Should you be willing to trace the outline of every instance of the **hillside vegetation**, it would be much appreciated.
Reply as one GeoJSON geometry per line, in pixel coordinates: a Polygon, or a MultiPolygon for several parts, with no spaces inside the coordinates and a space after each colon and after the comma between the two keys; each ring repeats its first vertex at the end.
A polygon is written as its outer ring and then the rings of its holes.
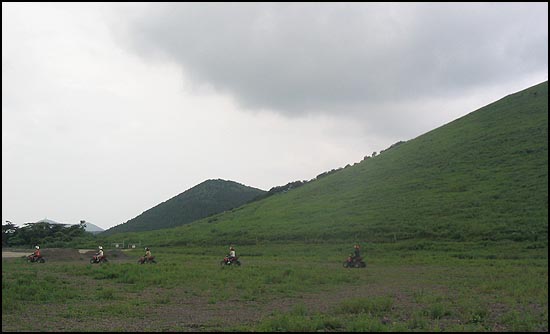
{"type": "Polygon", "coordinates": [[[170,228],[190,223],[196,220],[240,206],[265,193],[265,191],[243,185],[233,181],[219,180],[208,180],[144,212],[138,216],[122,224],[116,226],[104,232],[102,235],[110,235],[121,232],[127,232],[146,231],[170,228]]]}
{"type": "Polygon", "coordinates": [[[329,240],[388,241],[415,239],[458,241],[504,240],[547,242],[548,236],[548,82],[537,85],[506,97],[432,131],[386,150],[380,154],[299,187],[178,228],[140,234],[139,238],[161,246],[193,243],[232,243],[247,244],[265,241],[325,241],[329,240]]]}

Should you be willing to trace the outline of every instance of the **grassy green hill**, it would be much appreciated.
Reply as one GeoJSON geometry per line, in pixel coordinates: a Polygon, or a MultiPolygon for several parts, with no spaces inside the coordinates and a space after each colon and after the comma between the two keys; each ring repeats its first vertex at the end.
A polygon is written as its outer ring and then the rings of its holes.
{"type": "Polygon", "coordinates": [[[134,232],[155,230],[175,227],[189,223],[196,220],[240,206],[265,193],[265,191],[240,184],[236,182],[217,179],[219,180],[208,180],[144,212],[140,215],[122,224],[116,226],[102,233],[102,235],[110,235],[122,232],[134,232]]]}
{"type": "Polygon", "coordinates": [[[376,156],[289,191],[178,228],[141,234],[140,238],[159,245],[194,243],[231,243],[248,244],[260,241],[320,241],[335,240],[386,241],[418,239],[457,241],[502,240],[526,240],[548,242],[548,82],[543,83],[511,95],[414,139],[393,147],[376,156]]]}

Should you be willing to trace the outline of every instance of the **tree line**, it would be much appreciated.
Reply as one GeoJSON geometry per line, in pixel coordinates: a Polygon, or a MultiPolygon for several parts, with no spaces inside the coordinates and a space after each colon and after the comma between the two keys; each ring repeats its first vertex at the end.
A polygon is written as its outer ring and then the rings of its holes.
{"type": "Polygon", "coordinates": [[[61,247],[76,239],[89,238],[93,238],[93,235],[85,230],[86,225],[85,221],[81,221],[79,225],[53,224],[45,222],[31,223],[25,223],[23,227],[19,227],[11,222],[7,222],[2,225],[2,247],[12,247],[16,246],[23,247],[33,247],[36,245],[47,245],[50,247],[61,247]]]}

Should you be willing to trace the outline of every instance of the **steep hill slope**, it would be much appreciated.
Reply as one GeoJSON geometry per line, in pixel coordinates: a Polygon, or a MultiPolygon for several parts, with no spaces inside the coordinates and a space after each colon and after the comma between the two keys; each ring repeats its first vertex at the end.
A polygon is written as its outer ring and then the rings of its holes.
{"type": "Polygon", "coordinates": [[[111,228],[101,234],[104,236],[122,232],[131,232],[155,230],[174,227],[186,224],[196,220],[240,206],[250,201],[261,194],[266,192],[262,190],[245,186],[236,182],[217,179],[219,180],[207,180],[192,188],[144,212],[140,215],[124,223],[111,228]]]}
{"type": "Polygon", "coordinates": [[[192,224],[154,235],[149,234],[142,237],[156,240],[157,244],[176,244],[194,242],[250,243],[263,240],[346,240],[387,241],[413,238],[439,240],[548,240],[548,83],[544,82],[526,90],[513,94],[421,136],[391,148],[378,155],[292,190],[192,224]]]}

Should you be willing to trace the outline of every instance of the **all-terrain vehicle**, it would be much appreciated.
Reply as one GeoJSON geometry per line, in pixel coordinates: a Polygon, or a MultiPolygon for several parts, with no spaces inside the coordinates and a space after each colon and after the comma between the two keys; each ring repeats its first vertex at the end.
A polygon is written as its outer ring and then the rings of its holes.
{"type": "Polygon", "coordinates": [[[139,258],[137,263],[140,264],[152,263],[155,264],[157,263],[154,256],[147,257],[143,256],[139,258]]]}
{"type": "Polygon", "coordinates": [[[343,267],[346,268],[362,268],[366,267],[366,263],[363,261],[361,257],[356,257],[349,255],[351,256],[348,256],[347,260],[343,262],[343,267]]]}
{"type": "Polygon", "coordinates": [[[99,263],[108,263],[108,261],[105,255],[101,257],[97,255],[95,255],[90,259],[90,263],[92,264],[99,263]]]}
{"type": "Polygon", "coordinates": [[[238,259],[238,257],[236,257],[230,258],[229,256],[225,256],[223,260],[221,262],[220,260],[220,265],[223,266],[233,265],[240,266],[241,264],[241,263],[238,259]]]}
{"type": "Polygon", "coordinates": [[[41,256],[38,256],[38,257],[33,254],[27,256],[27,261],[31,263],[45,263],[45,258],[41,256]]]}

